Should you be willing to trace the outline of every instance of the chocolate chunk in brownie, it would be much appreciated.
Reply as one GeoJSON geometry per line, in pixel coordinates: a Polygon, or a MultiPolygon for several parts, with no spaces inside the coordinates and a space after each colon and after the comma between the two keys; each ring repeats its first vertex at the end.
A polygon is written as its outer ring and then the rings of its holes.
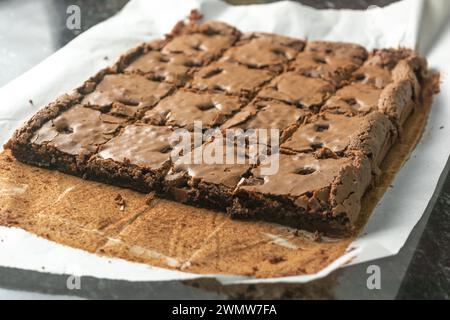
{"type": "Polygon", "coordinates": [[[310,122],[299,126],[297,130],[281,145],[281,148],[287,149],[298,152],[309,152],[317,150],[316,156],[333,157],[349,155],[355,152],[361,152],[370,159],[373,159],[374,171],[377,171],[378,166],[397,137],[397,130],[385,115],[378,112],[374,112],[366,116],[360,116],[350,117],[343,115],[328,113],[320,114],[309,120],[310,122]],[[320,150],[324,148],[332,152],[327,152],[320,150]]]}
{"type": "Polygon", "coordinates": [[[265,99],[274,99],[286,102],[292,104],[313,109],[323,104],[332,94],[335,90],[333,86],[327,82],[321,79],[308,77],[296,72],[286,72],[276,77],[272,81],[259,92],[258,97],[265,99]]]}
{"type": "Polygon", "coordinates": [[[210,128],[218,126],[240,109],[244,102],[240,98],[222,94],[202,92],[198,93],[185,90],[180,90],[172,95],[165,98],[161,101],[152,109],[146,112],[143,119],[146,122],[157,125],[167,125],[192,129],[194,125],[194,121],[201,121],[202,128],[210,128]]]}
{"type": "Polygon", "coordinates": [[[304,42],[298,39],[291,38],[272,34],[256,33],[252,33],[243,36],[239,42],[233,47],[226,51],[223,58],[225,59],[255,68],[261,68],[284,64],[295,58],[297,54],[303,50],[304,42]]]}
{"type": "Polygon", "coordinates": [[[371,178],[369,161],[363,157],[331,159],[317,159],[311,154],[297,154],[293,155],[277,154],[270,157],[261,163],[260,167],[251,170],[251,175],[241,182],[237,189],[233,205],[228,212],[235,218],[253,218],[272,221],[312,231],[319,231],[334,235],[349,235],[353,230],[353,225],[359,215],[361,198],[370,182],[371,178]],[[262,167],[268,164],[268,162],[278,162],[279,172],[270,175],[262,173],[262,167]]]}
{"type": "Polygon", "coordinates": [[[132,188],[140,191],[147,192],[159,188],[160,182],[170,166],[173,153],[172,152],[174,146],[177,138],[173,130],[168,127],[160,126],[131,124],[124,127],[119,134],[99,148],[98,153],[89,161],[89,177],[98,180],[105,182],[132,188]]]}
{"type": "Polygon", "coordinates": [[[310,41],[307,45],[304,51],[298,55],[293,65],[293,69],[309,77],[320,78],[327,80],[337,87],[343,82],[342,81],[350,77],[351,73],[361,65],[367,57],[367,53],[365,49],[359,45],[347,43],[319,41],[310,41]]]}
{"type": "Polygon", "coordinates": [[[200,90],[218,91],[228,94],[246,96],[251,96],[265,83],[269,81],[274,75],[272,72],[265,70],[252,69],[245,66],[224,61],[219,61],[213,63],[208,66],[203,68],[196,74],[192,83],[192,88],[200,90]]]}
{"type": "Polygon", "coordinates": [[[96,87],[94,91],[90,93],[83,99],[82,103],[99,110],[108,112],[113,115],[131,118],[137,117],[139,113],[154,106],[158,101],[172,90],[172,86],[167,83],[152,81],[141,75],[137,74],[107,74],[96,87]]]}
{"type": "Polygon", "coordinates": [[[200,205],[224,211],[231,205],[233,191],[240,181],[257,161],[256,156],[252,157],[249,153],[246,145],[239,144],[233,139],[228,139],[225,137],[222,139],[215,139],[206,143],[181,157],[176,161],[164,180],[164,193],[177,201],[196,205],[200,205]]]}

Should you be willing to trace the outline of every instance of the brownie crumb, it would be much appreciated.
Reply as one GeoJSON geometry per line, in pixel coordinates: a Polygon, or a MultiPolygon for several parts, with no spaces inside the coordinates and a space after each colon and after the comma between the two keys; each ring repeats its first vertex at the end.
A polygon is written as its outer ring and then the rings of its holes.
{"type": "Polygon", "coordinates": [[[277,264],[281,262],[286,261],[286,259],[282,256],[272,256],[274,257],[270,257],[268,261],[272,264],[277,264]]]}
{"type": "Polygon", "coordinates": [[[189,15],[189,20],[192,21],[198,21],[202,19],[203,18],[203,14],[198,10],[196,9],[192,9],[189,15]]]}
{"type": "Polygon", "coordinates": [[[103,59],[103,60],[108,61],[109,59],[109,57],[108,56],[104,56],[103,59]]]}
{"type": "Polygon", "coordinates": [[[15,160],[13,158],[7,155],[6,157],[5,155],[5,161],[9,162],[13,162],[15,160]]]}
{"type": "Polygon", "coordinates": [[[126,201],[125,200],[122,196],[121,194],[117,194],[117,195],[114,200],[115,202],[120,208],[119,210],[122,211],[124,211],[126,205],[126,201]]]}
{"type": "Polygon", "coordinates": [[[28,101],[31,106],[34,106],[33,100],[31,99],[28,100],[28,101]]]}
{"type": "Polygon", "coordinates": [[[155,194],[154,193],[150,193],[146,195],[145,202],[146,205],[150,206],[155,198],[155,194]]]}
{"type": "Polygon", "coordinates": [[[440,126],[439,128],[440,130],[444,128],[444,126],[440,126]]]}
{"type": "Polygon", "coordinates": [[[321,242],[322,240],[322,236],[320,232],[316,231],[315,231],[313,235],[313,241],[317,242],[321,242]]]}

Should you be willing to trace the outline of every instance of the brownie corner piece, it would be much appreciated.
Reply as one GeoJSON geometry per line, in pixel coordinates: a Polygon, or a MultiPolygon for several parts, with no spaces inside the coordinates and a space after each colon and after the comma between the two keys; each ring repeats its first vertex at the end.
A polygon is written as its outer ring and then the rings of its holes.
{"type": "Polygon", "coordinates": [[[366,157],[359,157],[332,159],[316,159],[311,153],[301,153],[297,154],[281,154],[273,155],[263,161],[261,165],[251,171],[251,175],[245,179],[236,190],[233,205],[229,209],[229,213],[236,218],[265,220],[311,231],[318,231],[331,236],[348,236],[354,232],[354,225],[358,218],[361,206],[361,199],[371,180],[370,163],[366,157]],[[278,163],[278,172],[263,172],[264,167],[274,166],[274,161],[278,163]]]}
{"type": "MultiPolygon", "coordinates": [[[[90,156],[94,154],[97,150],[98,146],[108,141],[117,131],[123,123],[122,119],[93,110],[77,103],[57,112],[52,112],[52,105],[45,108],[35,117],[35,122],[41,124],[39,127],[25,126],[26,134],[23,134],[23,140],[16,139],[9,146],[14,156],[21,161],[32,164],[59,170],[68,173],[80,176],[84,176],[86,164],[90,156]]],[[[34,123],[32,118],[29,123],[34,123]]]]}

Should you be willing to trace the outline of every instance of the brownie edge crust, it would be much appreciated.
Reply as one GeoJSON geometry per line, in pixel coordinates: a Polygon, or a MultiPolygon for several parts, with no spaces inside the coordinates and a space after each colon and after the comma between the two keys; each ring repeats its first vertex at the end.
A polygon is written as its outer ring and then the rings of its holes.
{"type": "MultiPolygon", "coordinates": [[[[155,192],[164,197],[196,206],[213,208],[228,213],[232,218],[264,220],[337,237],[348,236],[355,233],[355,224],[360,215],[362,198],[380,174],[380,164],[401,135],[412,112],[423,112],[423,105],[438,89],[438,75],[428,72],[426,60],[409,49],[380,49],[370,52],[356,44],[321,41],[307,41],[268,33],[244,33],[224,23],[212,21],[200,23],[196,14],[188,21],[179,23],[165,38],[144,43],[121,56],[115,64],[97,73],[72,93],[60,97],[38,112],[17,131],[5,146],[20,161],[89,179],[133,189],[144,193],[155,192]],[[280,133],[280,152],[250,164],[185,164],[171,158],[172,144],[168,141],[175,130],[184,129],[193,134],[195,121],[203,121],[203,130],[216,129],[222,132],[228,129],[278,129],[280,133]],[[261,169],[271,161],[278,161],[278,172],[268,175],[261,169]],[[431,91],[425,89],[430,82],[435,84],[431,91]]],[[[210,148],[215,143],[208,140],[192,147],[191,151],[210,148]]],[[[267,148],[274,142],[267,140],[267,148]]]]}

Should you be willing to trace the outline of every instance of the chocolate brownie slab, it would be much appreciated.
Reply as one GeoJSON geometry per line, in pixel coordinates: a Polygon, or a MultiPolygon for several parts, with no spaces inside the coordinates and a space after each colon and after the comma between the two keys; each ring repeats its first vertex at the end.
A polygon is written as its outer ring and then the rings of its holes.
{"type": "Polygon", "coordinates": [[[258,97],[264,99],[273,99],[300,106],[312,109],[319,107],[331,96],[335,89],[331,84],[321,79],[308,77],[296,72],[286,72],[276,77],[266,86],[259,92],[258,97]]]}
{"type": "Polygon", "coordinates": [[[412,111],[420,112],[423,96],[432,94],[423,87],[430,79],[425,60],[408,49],[381,49],[368,53],[359,45],[335,42],[305,41],[277,35],[257,33],[244,34],[232,27],[220,22],[197,23],[197,17],[189,22],[179,23],[169,35],[162,39],[143,44],[125,54],[111,67],[101,71],[72,94],[59,99],[42,110],[16,132],[6,146],[19,160],[77,175],[146,192],[154,191],[179,201],[228,211],[234,216],[267,220],[334,235],[349,235],[358,215],[362,196],[379,170],[379,165],[396,140],[412,111]],[[258,140],[259,145],[248,145],[238,150],[233,149],[232,161],[219,150],[226,152],[225,145],[252,142],[252,134],[265,131],[276,131],[281,144],[281,155],[277,150],[272,135],[258,140]],[[220,140],[216,135],[205,141],[191,140],[196,133],[193,123],[200,120],[204,129],[215,129],[222,134],[236,129],[234,140],[220,140]],[[181,131],[190,138],[187,149],[174,144],[181,131]]]}
{"type": "Polygon", "coordinates": [[[251,174],[240,183],[236,191],[233,205],[228,212],[235,218],[260,219],[275,222],[312,231],[319,230],[327,234],[337,236],[348,235],[353,232],[353,225],[359,214],[362,197],[371,180],[370,164],[366,157],[330,159],[317,159],[311,154],[303,153],[292,155],[281,154],[273,155],[261,163],[279,161],[279,169],[277,173],[272,175],[264,175],[259,167],[251,170],[251,174]]]}
{"type": "Polygon", "coordinates": [[[238,184],[241,180],[258,160],[256,157],[252,157],[245,145],[238,145],[234,139],[227,139],[226,137],[222,139],[215,139],[210,141],[179,158],[174,164],[164,180],[164,194],[175,200],[180,202],[202,206],[224,211],[232,205],[233,193],[238,184]]]}

